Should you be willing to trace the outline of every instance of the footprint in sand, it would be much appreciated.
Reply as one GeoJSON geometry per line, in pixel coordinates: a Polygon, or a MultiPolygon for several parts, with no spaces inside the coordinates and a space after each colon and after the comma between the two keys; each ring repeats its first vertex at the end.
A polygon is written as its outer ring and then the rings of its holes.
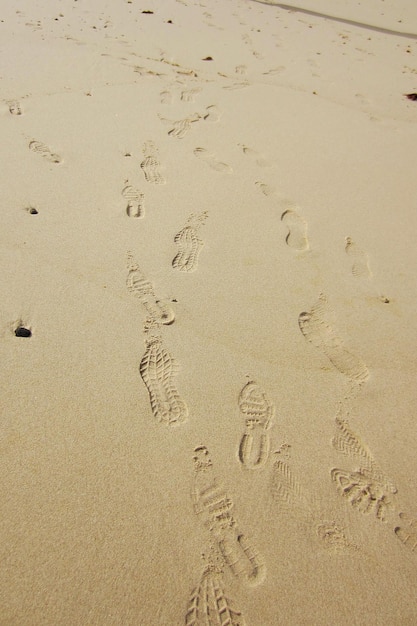
{"type": "Polygon", "coordinates": [[[257,553],[245,535],[239,531],[233,512],[234,505],[221,484],[219,484],[213,472],[213,466],[208,449],[204,446],[197,446],[194,451],[193,461],[195,470],[192,493],[195,513],[202,519],[205,527],[209,530],[212,540],[216,545],[224,562],[230,569],[234,576],[243,581],[250,586],[256,586],[264,580],[266,572],[265,566],[257,553]]]}
{"type": "Polygon", "coordinates": [[[327,299],[324,294],[320,294],[318,301],[312,307],[310,311],[301,313],[298,320],[300,329],[306,340],[324,353],[337,370],[346,376],[354,383],[360,386],[368,379],[369,373],[365,363],[358,357],[347,350],[342,341],[326,319],[327,315],[328,304],[327,299]]]}
{"type": "Polygon", "coordinates": [[[222,567],[210,565],[204,571],[198,585],[193,590],[189,601],[185,618],[185,626],[245,626],[246,623],[241,611],[237,610],[233,603],[224,591],[223,574],[222,567]]]}
{"type": "MultiPolygon", "coordinates": [[[[348,539],[345,533],[345,529],[334,520],[326,520],[324,515],[317,508],[313,495],[305,491],[293,473],[288,462],[278,457],[274,462],[269,487],[272,500],[278,507],[278,514],[291,518],[292,522],[304,533],[313,535],[316,540],[320,540],[320,545],[330,551],[339,553],[349,550],[356,550],[357,546],[348,539]]],[[[289,447],[287,443],[274,454],[278,455],[289,447]]],[[[290,455],[286,451],[286,456],[290,455]]]]}
{"type": "Polygon", "coordinates": [[[126,208],[126,214],[130,217],[139,218],[143,218],[145,214],[144,199],[144,194],[140,192],[131,185],[127,184],[122,191],[122,196],[129,201],[128,202],[126,208]]]}
{"type": "Polygon", "coordinates": [[[307,223],[295,210],[290,209],[283,212],[281,216],[281,220],[287,227],[289,232],[286,238],[286,242],[288,246],[298,251],[305,251],[309,249],[309,244],[307,236],[307,223]]]}
{"type": "Polygon", "coordinates": [[[165,184],[166,182],[160,171],[161,167],[158,156],[158,150],[154,143],[150,141],[144,143],[143,152],[145,159],[141,162],[140,166],[144,174],[146,181],[152,184],[165,184]]]}
{"type": "Polygon", "coordinates": [[[198,146],[193,152],[196,157],[205,162],[208,166],[217,171],[230,173],[233,171],[231,166],[223,162],[218,161],[215,155],[204,148],[198,146]]]}
{"type": "Polygon", "coordinates": [[[242,64],[235,67],[235,72],[236,74],[245,75],[247,72],[247,66],[242,64]]]}
{"type": "Polygon", "coordinates": [[[145,324],[145,338],[146,349],[139,366],[140,374],[149,394],[152,413],[157,420],[171,426],[179,425],[186,421],[188,414],[187,406],[180,396],[174,382],[174,378],[178,372],[178,364],[164,346],[159,330],[159,324],[150,318],[145,324]]]}
{"type": "Polygon", "coordinates": [[[175,314],[171,307],[166,303],[158,299],[155,293],[153,285],[146,277],[131,253],[128,251],[127,260],[128,275],[126,281],[126,285],[128,290],[133,296],[137,297],[145,308],[148,314],[157,322],[165,325],[169,325],[173,323],[175,319],[175,314]]]}
{"type": "Polygon", "coordinates": [[[268,432],[271,427],[275,409],[274,405],[268,400],[263,390],[255,382],[250,381],[243,388],[239,396],[238,403],[240,411],[245,417],[245,429],[240,442],[238,452],[238,458],[242,465],[248,469],[257,469],[265,465],[269,455],[270,447],[270,437],[268,432]]]}
{"type": "Polygon", "coordinates": [[[223,89],[230,90],[237,90],[246,88],[250,86],[250,82],[246,80],[244,81],[231,83],[227,85],[223,86],[223,89]]]}
{"type": "Polygon", "coordinates": [[[195,99],[198,94],[202,92],[200,88],[190,88],[192,89],[187,89],[181,92],[181,96],[180,97],[182,101],[187,102],[195,102],[195,99]]]}
{"type": "Polygon", "coordinates": [[[173,268],[183,272],[191,272],[197,270],[198,258],[204,242],[198,237],[198,231],[209,215],[206,211],[199,215],[191,214],[187,221],[186,225],[176,234],[174,240],[177,245],[179,250],[172,262],[173,268]]]}
{"type": "Polygon", "coordinates": [[[271,163],[264,157],[264,155],[253,149],[243,144],[238,144],[242,149],[244,154],[255,161],[256,164],[260,167],[270,167],[271,163]]]}
{"type": "Polygon", "coordinates": [[[40,155],[48,161],[52,163],[56,163],[58,164],[62,161],[61,157],[57,154],[53,153],[52,152],[49,147],[42,143],[38,141],[32,140],[29,144],[29,149],[34,152],[40,155]]]}
{"type": "Polygon", "coordinates": [[[413,518],[407,514],[402,512],[399,516],[401,520],[401,525],[396,527],[395,527],[394,531],[397,537],[403,544],[406,547],[412,552],[417,551],[417,519],[413,518]]]}
{"type": "Polygon", "coordinates": [[[178,121],[173,121],[160,117],[160,120],[173,126],[168,132],[168,135],[175,138],[180,139],[184,138],[187,133],[191,128],[191,124],[196,122],[200,120],[201,118],[200,114],[194,113],[186,118],[178,121]]]}
{"type": "Polygon", "coordinates": [[[350,237],[346,237],[345,242],[345,249],[346,253],[352,261],[352,272],[353,276],[361,278],[371,278],[372,274],[370,270],[368,256],[350,237]]]}
{"type": "Polygon", "coordinates": [[[271,196],[276,195],[276,190],[274,187],[260,181],[256,181],[255,183],[255,187],[264,195],[268,197],[271,196]]]}
{"type": "Polygon", "coordinates": [[[22,114],[22,110],[21,106],[19,102],[15,100],[7,102],[10,114],[17,116],[23,115],[22,114]]]}
{"type": "Polygon", "coordinates": [[[206,113],[202,116],[205,121],[213,122],[217,122],[221,119],[221,114],[217,106],[215,105],[210,105],[206,107],[206,113]]]}
{"type": "Polygon", "coordinates": [[[376,462],[368,446],[353,432],[347,420],[339,417],[336,420],[336,434],[332,441],[333,447],[339,452],[347,456],[359,458],[363,467],[353,471],[336,468],[331,469],[331,478],[340,494],[356,509],[362,513],[373,513],[377,519],[384,522],[386,512],[392,505],[392,496],[397,493],[397,489],[390,479],[386,477],[376,462]]]}
{"type": "Polygon", "coordinates": [[[160,102],[163,104],[171,104],[172,102],[173,97],[171,91],[170,91],[167,89],[166,89],[160,92],[160,102]]]}

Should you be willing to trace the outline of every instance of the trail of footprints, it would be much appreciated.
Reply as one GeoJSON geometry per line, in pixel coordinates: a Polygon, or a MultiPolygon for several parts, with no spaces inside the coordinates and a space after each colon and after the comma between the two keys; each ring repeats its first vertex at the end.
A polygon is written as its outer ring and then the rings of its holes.
{"type": "MultiPolygon", "coordinates": [[[[265,580],[266,565],[250,538],[241,530],[234,511],[234,502],[215,473],[211,456],[206,446],[200,445],[194,449],[193,460],[194,470],[191,496],[195,514],[207,530],[209,550],[208,562],[190,596],[185,615],[185,626],[245,626],[245,617],[226,593],[225,578],[230,574],[247,587],[257,587],[265,580]]],[[[269,498],[275,515],[286,515],[302,530],[327,549],[337,553],[357,549],[340,523],[326,518],[293,472],[289,456],[290,445],[284,444],[274,454],[272,464],[267,465],[271,457],[271,434],[276,408],[263,389],[251,379],[241,389],[237,402],[243,429],[237,448],[237,460],[248,475],[265,472],[269,498]]],[[[126,284],[128,292],[138,299],[146,315],[143,331],[145,348],[139,364],[139,373],[148,393],[151,413],[158,422],[172,428],[186,423],[189,414],[188,407],[177,387],[176,380],[180,370],[179,365],[166,346],[162,331],[176,320],[171,304],[157,297],[153,286],[132,254],[128,251],[126,284]]],[[[340,498],[358,512],[385,523],[390,514],[397,515],[392,531],[401,544],[411,552],[417,552],[417,520],[396,506],[397,488],[379,466],[369,448],[351,428],[347,418],[340,413],[336,418],[332,446],[341,455],[360,462],[357,468],[333,467],[330,471],[330,480],[340,498]]],[[[307,342],[319,350],[338,371],[347,378],[356,393],[366,382],[369,376],[368,369],[362,359],[349,350],[330,321],[328,302],[325,294],[321,294],[308,311],[301,312],[298,319],[299,328],[307,342]]],[[[205,211],[199,214],[191,214],[185,224],[173,238],[178,250],[172,261],[172,269],[184,273],[196,271],[203,243],[198,233],[209,215],[205,211]]],[[[304,254],[310,249],[307,222],[290,202],[281,214],[281,222],[288,229],[284,240],[289,248],[304,254]]],[[[216,105],[210,105],[201,113],[195,112],[176,122],[160,116],[163,122],[170,124],[168,136],[182,140],[198,121],[218,122],[222,116],[216,105]]],[[[158,149],[152,140],[143,144],[143,159],[139,165],[147,184],[165,185],[158,149]]],[[[370,279],[372,275],[367,254],[349,237],[345,238],[345,252],[351,262],[352,275],[361,279],[370,279]]],[[[144,193],[126,181],[120,195],[126,200],[126,215],[133,218],[143,218],[145,214],[144,193]]],[[[194,156],[217,172],[232,173],[231,166],[219,160],[215,154],[202,147],[194,148],[194,156]]],[[[44,143],[31,139],[29,149],[51,163],[58,164],[63,160],[44,143]]],[[[244,144],[239,144],[245,156],[261,168],[271,167],[271,163],[263,154],[244,144]]],[[[255,185],[259,192],[275,202],[280,199],[276,188],[258,180],[255,185]]],[[[185,103],[193,103],[202,89],[191,87],[180,90],[180,100],[185,103]]],[[[17,100],[8,103],[10,115],[22,116],[22,108],[17,100]]],[[[166,88],[160,94],[162,104],[170,104],[173,98],[172,89],[166,88]]],[[[246,66],[238,66],[235,73],[245,74],[246,66]]]]}

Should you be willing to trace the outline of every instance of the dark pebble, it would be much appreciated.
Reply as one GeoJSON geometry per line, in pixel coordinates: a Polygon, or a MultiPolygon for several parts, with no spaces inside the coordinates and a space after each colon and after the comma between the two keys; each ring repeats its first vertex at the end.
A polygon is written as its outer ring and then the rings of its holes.
{"type": "Polygon", "coordinates": [[[19,337],[23,337],[27,338],[32,336],[32,334],[31,330],[24,327],[18,327],[15,331],[15,336],[19,337]]]}

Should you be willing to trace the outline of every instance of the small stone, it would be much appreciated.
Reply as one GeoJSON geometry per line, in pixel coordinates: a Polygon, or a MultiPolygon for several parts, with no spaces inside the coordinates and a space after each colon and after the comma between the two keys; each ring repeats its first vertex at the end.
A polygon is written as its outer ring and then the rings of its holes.
{"type": "Polygon", "coordinates": [[[15,330],[15,336],[18,337],[23,337],[27,338],[32,336],[32,333],[30,329],[20,326],[15,330]]]}

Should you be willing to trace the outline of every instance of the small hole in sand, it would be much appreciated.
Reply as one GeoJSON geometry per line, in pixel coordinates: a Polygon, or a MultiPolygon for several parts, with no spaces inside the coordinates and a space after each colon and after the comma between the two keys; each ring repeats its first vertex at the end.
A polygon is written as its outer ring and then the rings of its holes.
{"type": "Polygon", "coordinates": [[[33,207],[30,207],[28,210],[28,212],[32,215],[37,215],[38,213],[37,209],[33,207]]]}

